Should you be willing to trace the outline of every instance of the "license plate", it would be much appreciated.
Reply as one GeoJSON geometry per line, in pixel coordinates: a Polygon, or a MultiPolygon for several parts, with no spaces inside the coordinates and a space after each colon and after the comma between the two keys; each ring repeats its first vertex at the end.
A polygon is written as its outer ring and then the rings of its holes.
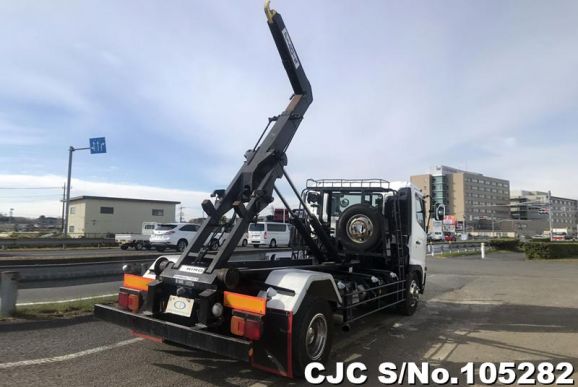
{"type": "Polygon", "coordinates": [[[182,297],[170,295],[165,312],[186,317],[190,317],[191,315],[194,303],[195,300],[182,297]]]}

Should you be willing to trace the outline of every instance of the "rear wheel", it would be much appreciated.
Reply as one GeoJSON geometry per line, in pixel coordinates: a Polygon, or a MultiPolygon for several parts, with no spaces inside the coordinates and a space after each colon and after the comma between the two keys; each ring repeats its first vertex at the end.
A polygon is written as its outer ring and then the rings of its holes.
{"type": "Polygon", "coordinates": [[[272,239],[269,245],[269,247],[274,248],[278,247],[277,246],[276,240],[274,239],[272,239]]]}
{"type": "Polygon", "coordinates": [[[134,246],[135,250],[142,250],[144,246],[143,247],[143,243],[139,241],[140,242],[136,242],[134,246]]]}
{"type": "Polygon", "coordinates": [[[326,363],[330,354],[331,350],[333,330],[332,313],[329,303],[326,301],[318,299],[312,299],[303,303],[298,312],[294,317],[293,344],[293,367],[295,376],[303,376],[306,365],[312,362],[317,362],[326,363]]]}
{"type": "Polygon", "coordinates": [[[177,246],[177,250],[180,252],[184,251],[187,246],[188,242],[184,239],[182,239],[178,241],[177,246]]]}
{"type": "Polygon", "coordinates": [[[128,248],[128,245],[126,244],[122,244],[121,246],[120,244],[120,249],[125,250],[129,249],[128,248]]]}
{"type": "Polygon", "coordinates": [[[409,316],[414,314],[417,308],[419,302],[420,290],[419,279],[417,273],[413,270],[408,276],[406,283],[405,295],[405,299],[403,303],[399,304],[399,309],[400,313],[404,315],[409,316]]]}

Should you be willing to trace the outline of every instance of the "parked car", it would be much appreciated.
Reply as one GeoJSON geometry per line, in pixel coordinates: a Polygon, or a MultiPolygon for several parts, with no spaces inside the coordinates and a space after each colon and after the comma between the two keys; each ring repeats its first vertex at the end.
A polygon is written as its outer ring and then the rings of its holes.
{"type": "Polygon", "coordinates": [[[256,247],[262,246],[277,247],[281,245],[289,246],[291,233],[291,224],[272,222],[260,222],[258,223],[250,223],[248,230],[248,243],[256,247]]]}
{"type": "Polygon", "coordinates": [[[445,241],[450,242],[456,241],[456,234],[448,232],[447,231],[444,235],[444,237],[445,241]]]}
{"type": "MultiPolygon", "coordinates": [[[[164,251],[168,248],[183,251],[192,240],[200,228],[200,225],[187,223],[163,223],[156,226],[150,238],[150,245],[158,251],[160,252],[164,251]]],[[[225,239],[221,238],[222,233],[217,233],[213,238],[209,237],[206,242],[212,250],[216,250],[225,239]]]]}

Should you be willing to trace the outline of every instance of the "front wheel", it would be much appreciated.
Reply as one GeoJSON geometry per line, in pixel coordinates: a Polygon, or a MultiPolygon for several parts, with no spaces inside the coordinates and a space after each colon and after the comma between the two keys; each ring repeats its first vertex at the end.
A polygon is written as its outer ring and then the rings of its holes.
{"type": "Polygon", "coordinates": [[[247,247],[248,241],[247,243],[247,239],[243,239],[242,244],[241,243],[242,247],[247,247]]]}
{"type": "Polygon", "coordinates": [[[420,285],[418,281],[418,276],[416,272],[412,271],[408,276],[406,283],[405,295],[405,299],[399,306],[399,310],[402,315],[410,316],[414,314],[417,308],[419,302],[420,290],[420,285]]]}
{"type": "Polygon", "coordinates": [[[293,367],[295,376],[303,376],[306,365],[312,362],[326,363],[331,351],[333,330],[332,313],[329,303],[326,301],[318,299],[313,299],[309,301],[305,301],[294,318],[293,353],[293,367]]]}
{"type": "Polygon", "coordinates": [[[181,252],[184,251],[188,244],[186,240],[182,239],[178,241],[177,246],[177,251],[181,252]]]}
{"type": "Polygon", "coordinates": [[[134,246],[135,250],[139,250],[138,251],[142,250],[144,246],[142,242],[136,242],[136,244],[134,246]]]}

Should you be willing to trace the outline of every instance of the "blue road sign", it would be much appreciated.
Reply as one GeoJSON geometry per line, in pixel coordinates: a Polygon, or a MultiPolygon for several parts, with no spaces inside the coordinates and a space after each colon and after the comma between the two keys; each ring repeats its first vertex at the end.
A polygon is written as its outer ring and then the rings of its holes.
{"type": "Polygon", "coordinates": [[[101,137],[99,138],[91,138],[89,139],[90,145],[90,150],[91,154],[106,153],[106,146],[105,137],[101,137]]]}

